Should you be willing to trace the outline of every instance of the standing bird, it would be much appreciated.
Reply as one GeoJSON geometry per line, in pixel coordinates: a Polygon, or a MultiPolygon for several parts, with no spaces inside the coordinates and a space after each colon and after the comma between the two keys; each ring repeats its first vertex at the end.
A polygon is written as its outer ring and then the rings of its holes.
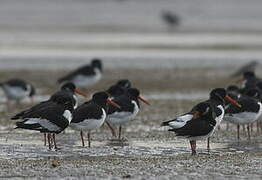
{"type": "Polygon", "coordinates": [[[121,108],[121,109],[111,105],[109,105],[108,114],[106,120],[106,121],[110,123],[108,124],[119,125],[119,130],[118,139],[121,140],[121,136],[122,126],[123,125],[134,119],[138,112],[139,112],[140,108],[139,100],[149,105],[149,102],[148,102],[141,97],[140,98],[140,93],[138,89],[134,88],[129,88],[124,94],[113,99],[121,108]]]}
{"type": "Polygon", "coordinates": [[[68,127],[72,119],[73,103],[73,99],[68,96],[63,96],[65,97],[60,96],[62,97],[55,98],[57,99],[46,104],[42,104],[41,108],[34,108],[30,109],[25,113],[23,113],[23,116],[15,116],[10,119],[18,119],[18,118],[22,120],[21,122],[17,122],[16,125],[17,126],[15,129],[19,128],[38,131],[42,133],[48,133],[48,141],[50,151],[51,149],[51,137],[53,140],[55,149],[58,150],[56,142],[55,135],[61,133],[64,129],[68,127]]]}
{"type": "Polygon", "coordinates": [[[262,112],[262,105],[260,101],[259,102],[261,93],[258,89],[249,89],[245,94],[240,97],[237,101],[243,107],[239,108],[231,105],[230,106],[226,108],[224,120],[234,124],[237,124],[237,135],[238,141],[240,138],[239,134],[240,124],[247,124],[248,138],[250,141],[250,124],[254,122],[261,116],[262,112]]]}
{"type": "MultiPolygon", "coordinates": [[[[47,100],[39,103],[34,106],[19,113],[12,118],[14,120],[27,118],[26,117],[29,115],[33,112],[37,112],[42,110],[43,109],[44,109],[50,105],[51,106],[58,101],[61,101],[61,99],[71,99],[74,110],[77,106],[77,102],[76,93],[85,97],[87,96],[83,93],[78,89],[77,89],[73,83],[65,83],[62,87],[61,85],[61,89],[55,93],[47,100]]],[[[36,121],[35,123],[31,123],[32,128],[35,128],[40,127],[40,126],[36,121]]],[[[44,145],[46,145],[46,133],[44,133],[44,145]]]]}
{"type": "Polygon", "coordinates": [[[80,134],[82,142],[82,146],[85,146],[83,134],[83,131],[88,131],[88,146],[91,147],[91,144],[90,131],[99,128],[104,122],[106,118],[107,104],[108,103],[118,108],[120,108],[120,106],[119,106],[111,100],[107,98],[109,98],[108,94],[105,92],[98,92],[93,95],[92,100],[85,103],[80,106],[74,111],[73,115],[73,119],[71,123],[71,127],[76,130],[80,131],[80,134]]]}
{"type": "Polygon", "coordinates": [[[7,98],[7,103],[9,107],[10,105],[9,101],[12,100],[17,101],[15,102],[20,103],[20,101],[27,97],[30,97],[32,102],[34,100],[32,99],[36,92],[35,93],[35,89],[33,85],[21,79],[10,79],[10,80],[0,83],[0,86],[3,90],[7,98]]]}
{"type": "Polygon", "coordinates": [[[226,95],[226,90],[222,88],[217,88],[212,90],[210,94],[210,98],[206,101],[200,103],[193,107],[191,111],[173,120],[167,121],[160,124],[163,126],[168,126],[172,128],[168,131],[174,131],[177,137],[187,138],[190,142],[192,152],[192,156],[196,154],[196,140],[199,140],[208,138],[208,142],[207,146],[208,152],[210,148],[209,143],[209,137],[211,137],[215,130],[222,120],[224,116],[224,108],[225,100],[229,101],[237,106],[242,107],[234,100],[226,95]]]}
{"type": "Polygon", "coordinates": [[[80,67],[74,71],[65,76],[58,79],[58,83],[66,82],[70,82],[74,83],[77,87],[83,88],[87,88],[92,86],[98,82],[101,79],[102,75],[102,63],[100,59],[93,59],[91,62],[91,64],[86,65],[82,67],[80,67]]]}

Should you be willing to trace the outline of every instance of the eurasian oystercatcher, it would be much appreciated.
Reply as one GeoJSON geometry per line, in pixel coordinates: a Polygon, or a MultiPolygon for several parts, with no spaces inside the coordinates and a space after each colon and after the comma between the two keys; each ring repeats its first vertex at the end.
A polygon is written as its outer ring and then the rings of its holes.
{"type": "MultiPolygon", "coordinates": [[[[226,95],[226,90],[222,88],[217,88],[211,91],[209,100],[200,103],[193,107],[191,111],[173,120],[167,121],[160,124],[163,126],[168,126],[172,128],[168,131],[174,131],[177,137],[187,138],[190,142],[192,153],[192,155],[196,154],[196,140],[205,139],[211,137],[214,132],[216,128],[222,120],[224,116],[224,109],[225,99],[236,105],[242,107],[234,100],[226,95]]],[[[209,149],[209,138],[207,147],[209,151],[209,149]]]]}
{"type": "Polygon", "coordinates": [[[262,112],[262,105],[260,101],[259,101],[261,93],[258,89],[249,89],[245,94],[240,97],[237,101],[243,107],[239,108],[235,107],[236,106],[231,105],[226,108],[224,120],[234,124],[237,124],[237,136],[238,140],[240,139],[239,134],[240,124],[247,124],[248,136],[249,141],[250,139],[250,127],[249,125],[254,122],[261,116],[262,112]]]}
{"type": "Polygon", "coordinates": [[[118,139],[121,140],[121,137],[122,125],[134,119],[138,112],[139,112],[140,108],[139,100],[149,105],[149,102],[140,97],[140,93],[138,89],[134,88],[129,88],[124,94],[113,99],[121,108],[121,109],[111,105],[109,105],[108,114],[107,113],[106,121],[110,123],[108,124],[119,125],[119,130],[118,139]]]}
{"type": "MultiPolygon", "coordinates": [[[[45,108],[49,106],[49,104],[51,105],[55,102],[59,101],[64,98],[67,99],[71,99],[74,109],[77,107],[77,99],[75,95],[76,93],[85,97],[88,97],[78,89],[76,87],[74,84],[69,82],[70,83],[65,83],[65,84],[61,86],[61,89],[52,95],[48,100],[41,102],[30,108],[19,113],[12,118],[13,120],[22,119],[23,119],[28,116],[31,112],[40,111],[45,108]]],[[[36,123],[34,124],[30,124],[35,128],[40,126],[40,125],[36,123]]],[[[46,145],[46,133],[44,133],[44,145],[46,145]]]]}
{"type": "Polygon", "coordinates": [[[106,118],[107,104],[108,103],[118,108],[120,108],[121,107],[108,98],[109,98],[108,94],[105,92],[98,92],[93,95],[92,100],[89,101],[83,104],[76,109],[73,114],[73,119],[70,126],[74,129],[80,131],[80,134],[82,142],[82,146],[85,146],[83,134],[83,131],[88,131],[88,146],[91,147],[91,141],[90,134],[91,130],[97,129],[98,128],[103,124],[106,118]]]}
{"type": "Polygon", "coordinates": [[[48,137],[49,149],[51,149],[51,134],[54,144],[56,150],[58,149],[56,143],[55,134],[58,134],[68,127],[72,119],[72,113],[74,105],[73,99],[71,97],[67,96],[60,96],[55,99],[55,101],[50,101],[49,103],[43,104],[42,103],[41,108],[35,108],[29,109],[26,113],[24,112],[22,117],[17,115],[11,118],[12,119],[16,119],[18,118],[24,121],[18,122],[16,124],[16,129],[18,128],[38,131],[42,133],[48,133],[48,137]]]}
{"type": "Polygon", "coordinates": [[[58,83],[66,82],[70,82],[74,83],[77,87],[83,88],[87,88],[94,85],[95,84],[101,79],[102,75],[102,63],[100,59],[93,59],[91,62],[91,64],[86,65],[82,67],[80,67],[74,71],[63,77],[58,80],[58,83]]]}
{"type": "Polygon", "coordinates": [[[23,99],[27,97],[30,97],[31,99],[31,101],[33,101],[32,99],[36,92],[34,86],[31,84],[21,79],[10,79],[10,80],[0,83],[0,86],[3,90],[7,98],[7,102],[9,106],[9,100],[14,100],[18,103],[23,99]]]}

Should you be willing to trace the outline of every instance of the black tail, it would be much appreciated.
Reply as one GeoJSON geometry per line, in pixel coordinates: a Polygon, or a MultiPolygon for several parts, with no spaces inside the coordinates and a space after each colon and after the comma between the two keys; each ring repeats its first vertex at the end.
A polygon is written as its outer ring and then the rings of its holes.
{"type": "Polygon", "coordinates": [[[40,130],[41,128],[42,127],[38,124],[24,124],[25,121],[21,122],[16,122],[16,126],[18,126],[14,128],[16,129],[21,128],[21,129],[36,130],[40,130]]]}
{"type": "Polygon", "coordinates": [[[163,122],[162,121],[161,126],[169,126],[169,123],[175,120],[170,120],[168,121],[163,122]]]}
{"type": "Polygon", "coordinates": [[[11,120],[16,120],[22,118],[22,117],[24,114],[24,112],[22,112],[15,115],[16,116],[11,117],[11,120]]]}

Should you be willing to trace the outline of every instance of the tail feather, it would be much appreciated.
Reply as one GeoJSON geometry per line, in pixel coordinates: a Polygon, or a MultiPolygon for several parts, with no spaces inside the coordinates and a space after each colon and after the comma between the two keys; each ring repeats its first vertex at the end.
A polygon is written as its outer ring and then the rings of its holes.
{"type": "Polygon", "coordinates": [[[22,118],[24,114],[24,110],[23,112],[21,112],[12,117],[11,116],[11,120],[16,120],[22,118]]]}
{"type": "Polygon", "coordinates": [[[161,126],[169,126],[169,123],[175,120],[170,120],[168,121],[163,122],[162,121],[161,126]]]}
{"type": "Polygon", "coordinates": [[[25,124],[24,121],[22,122],[16,122],[16,126],[18,126],[14,128],[16,129],[20,129],[19,128],[23,129],[34,130],[41,130],[41,126],[38,124],[25,124]]]}

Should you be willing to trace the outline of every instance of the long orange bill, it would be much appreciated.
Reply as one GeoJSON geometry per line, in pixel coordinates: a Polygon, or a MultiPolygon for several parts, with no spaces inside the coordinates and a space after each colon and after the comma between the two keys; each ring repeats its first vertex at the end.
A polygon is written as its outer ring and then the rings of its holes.
{"type": "Polygon", "coordinates": [[[226,100],[237,106],[241,108],[243,106],[240,104],[236,101],[230,97],[229,96],[225,96],[225,100],[226,100]]]}
{"type": "Polygon", "coordinates": [[[121,106],[116,103],[113,101],[109,99],[107,99],[107,102],[112,105],[120,109],[121,109],[121,106]]]}
{"type": "Polygon", "coordinates": [[[76,93],[86,98],[88,98],[88,96],[84,93],[78,89],[76,87],[75,92],[76,93]]]}
{"type": "Polygon", "coordinates": [[[141,97],[139,95],[138,99],[144,103],[148,105],[150,105],[150,103],[141,97]]]}

